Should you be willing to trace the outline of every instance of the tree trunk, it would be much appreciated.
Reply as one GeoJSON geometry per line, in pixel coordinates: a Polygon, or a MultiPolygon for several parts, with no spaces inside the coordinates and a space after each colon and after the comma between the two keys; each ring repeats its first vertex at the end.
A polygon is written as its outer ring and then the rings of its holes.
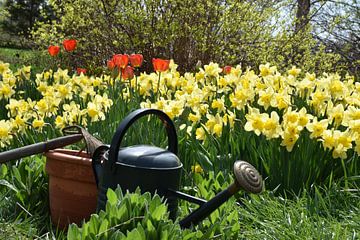
{"type": "Polygon", "coordinates": [[[296,17],[295,32],[299,32],[302,29],[307,25],[309,21],[310,5],[311,5],[310,0],[297,0],[297,8],[296,17]]]}

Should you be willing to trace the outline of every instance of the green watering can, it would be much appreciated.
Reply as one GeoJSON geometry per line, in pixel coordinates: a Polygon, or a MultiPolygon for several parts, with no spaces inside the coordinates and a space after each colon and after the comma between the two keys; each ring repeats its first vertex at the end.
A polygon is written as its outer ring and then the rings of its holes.
{"type": "Polygon", "coordinates": [[[215,197],[208,201],[178,191],[180,184],[181,170],[183,166],[177,155],[178,144],[176,132],[174,125],[170,118],[162,111],[155,109],[140,109],[132,112],[121,122],[114,135],[110,145],[101,145],[94,151],[92,164],[98,188],[98,192],[97,211],[105,209],[106,201],[106,193],[108,188],[114,189],[119,185],[124,192],[128,191],[133,192],[138,187],[144,192],[156,193],[163,197],[167,202],[171,220],[175,219],[177,211],[177,202],[178,198],[200,205],[201,206],[179,222],[181,227],[185,228],[197,223],[205,218],[223,203],[242,188],[247,191],[253,193],[260,193],[262,189],[262,181],[261,177],[255,168],[248,163],[243,161],[236,161],[234,165],[235,181],[226,189],[217,194],[215,197]],[[146,145],[138,145],[119,148],[127,130],[137,119],[148,115],[155,115],[161,119],[166,129],[168,140],[168,149],[163,149],[158,147],[146,145]]]}

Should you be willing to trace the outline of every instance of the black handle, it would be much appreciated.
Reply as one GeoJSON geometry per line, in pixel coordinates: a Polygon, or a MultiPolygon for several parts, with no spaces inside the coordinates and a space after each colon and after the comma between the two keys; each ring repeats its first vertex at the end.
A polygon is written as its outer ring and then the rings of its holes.
{"type": "Polygon", "coordinates": [[[177,155],[177,144],[178,146],[176,131],[175,127],[172,121],[167,114],[159,110],[155,109],[139,109],[132,112],[121,122],[114,135],[111,142],[109,153],[109,158],[108,158],[110,166],[113,166],[117,160],[117,158],[121,142],[128,128],[137,120],[143,116],[153,114],[158,116],[162,121],[165,125],[168,137],[168,150],[177,155]]]}
{"type": "Polygon", "coordinates": [[[103,172],[103,161],[105,160],[104,157],[105,152],[109,150],[109,146],[107,145],[100,145],[95,151],[92,157],[92,166],[96,183],[97,187],[99,187],[100,179],[102,178],[103,172]]]}

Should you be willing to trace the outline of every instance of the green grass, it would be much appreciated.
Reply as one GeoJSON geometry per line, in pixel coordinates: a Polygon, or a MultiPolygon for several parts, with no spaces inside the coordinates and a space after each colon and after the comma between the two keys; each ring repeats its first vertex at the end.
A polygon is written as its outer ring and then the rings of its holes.
{"type": "Polygon", "coordinates": [[[49,61],[49,56],[46,56],[45,53],[37,50],[25,49],[0,48],[0,61],[2,61],[10,64],[10,68],[14,71],[21,67],[31,65],[35,73],[42,72],[47,66],[47,61],[49,61]]]}
{"type": "MultiPolygon", "coordinates": [[[[349,183],[350,190],[344,190],[340,181],[328,187],[314,187],[308,191],[304,191],[300,196],[279,197],[271,191],[267,191],[259,195],[250,195],[243,193],[238,194],[240,206],[235,205],[235,199],[233,198],[222,206],[222,210],[218,211],[195,228],[205,233],[212,224],[209,220],[217,222],[229,217],[234,211],[238,212],[240,229],[236,229],[236,239],[360,239],[360,187],[349,183]]],[[[66,239],[66,232],[59,231],[51,225],[49,215],[47,214],[40,216],[34,212],[30,215],[23,212],[15,214],[4,214],[6,208],[12,208],[9,204],[14,205],[13,199],[9,199],[9,190],[0,186],[0,210],[0,239],[66,239]]],[[[206,193],[198,193],[199,197],[208,198],[216,192],[228,185],[231,180],[223,182],[211,174],[205,176],[197,185],[207,189],[206,193]]],[[[182,200],[178,202],[181,208],[180,215],[181,219],[189,213],[185,210],[189,204],[182,200]]],[[[227,239],[226,229],[221,229],[219,234],[213,235],[210,239],[227,239]]],[[[43,208],[47,207],[45,200],[43,208]]],[[[220,227],[232,228],[226,225],[220,227]]],[[[33,201],[29,197],[26,201],[33,201]]]]}

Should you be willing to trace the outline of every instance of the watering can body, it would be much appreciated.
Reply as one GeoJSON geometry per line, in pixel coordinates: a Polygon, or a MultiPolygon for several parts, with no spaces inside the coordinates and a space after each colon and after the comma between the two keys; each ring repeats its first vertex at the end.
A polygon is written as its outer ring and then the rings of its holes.
{"type": "Polygon", "coordinates": [[[177,140],[175,128],[171,120],[166,114],[159,110],[153,109],[140,109],[131,113],[122,121],[114,135],[110,146],[102,146],[97,149],[93,156],[93,166],[98,186],[98,194],[97,211],[105,209],[106,201],[106,193],[109,188],[114,189],[119,185],[124,192],[128,191],[133,192],[139,187],[144,192],[156,193],[165,198],[170,212],[170,218],[175,219],[177,210],[177,198],[173,195],[167,194],[169,189],[179,190],[182,164],[177,156],[177,140]],[[163,149],[158,147],[146,145],[138,145],[120,148],[121,141],[124,136],[127,129],[138,119],[148,114],[153,114],[159,117],[165,125],[168,137],[169,149],[163,149]]]}
{"type": "Polygon", "coordinates": [[[111,145],[103,145],[97,148],[93,156],[92,162],[96,180],[98,187],[98,194],[97,211],[105,209],[106,201],[106,193],[109,188],[114,189],[119,185],[124,193],[127,191],[134,192],[139,186],[142,193],[147,192],[156,193],[164,197],[168,205],[170,219],[175,220],[177,211],[177,199],[179,198],[199,205],[199,207],[186,217],[179,222],[181,227],[186,228],[202,220],[242,188],[249,192],[256,193],[260,193],[262,188],[262,181],[261,177],[255,168],[246,162],[237,160],[234,164],[234,172],[237,179],[227,188],[208,201],[178,191],[180,183],[181,170],[183,166],[177,156],[177,142],[176,131],[172,121],[164,112],[154,109],[140,109],[131,113],[122,121],[112,139],[111,145]],[[138,119],[148,114],[153,114],[159,117],[164,123],[167,132],[168,140],[168,148],[164,149],[153,146],[141,145],[120,148],[120,145],[127,129],[138,119]]]}

